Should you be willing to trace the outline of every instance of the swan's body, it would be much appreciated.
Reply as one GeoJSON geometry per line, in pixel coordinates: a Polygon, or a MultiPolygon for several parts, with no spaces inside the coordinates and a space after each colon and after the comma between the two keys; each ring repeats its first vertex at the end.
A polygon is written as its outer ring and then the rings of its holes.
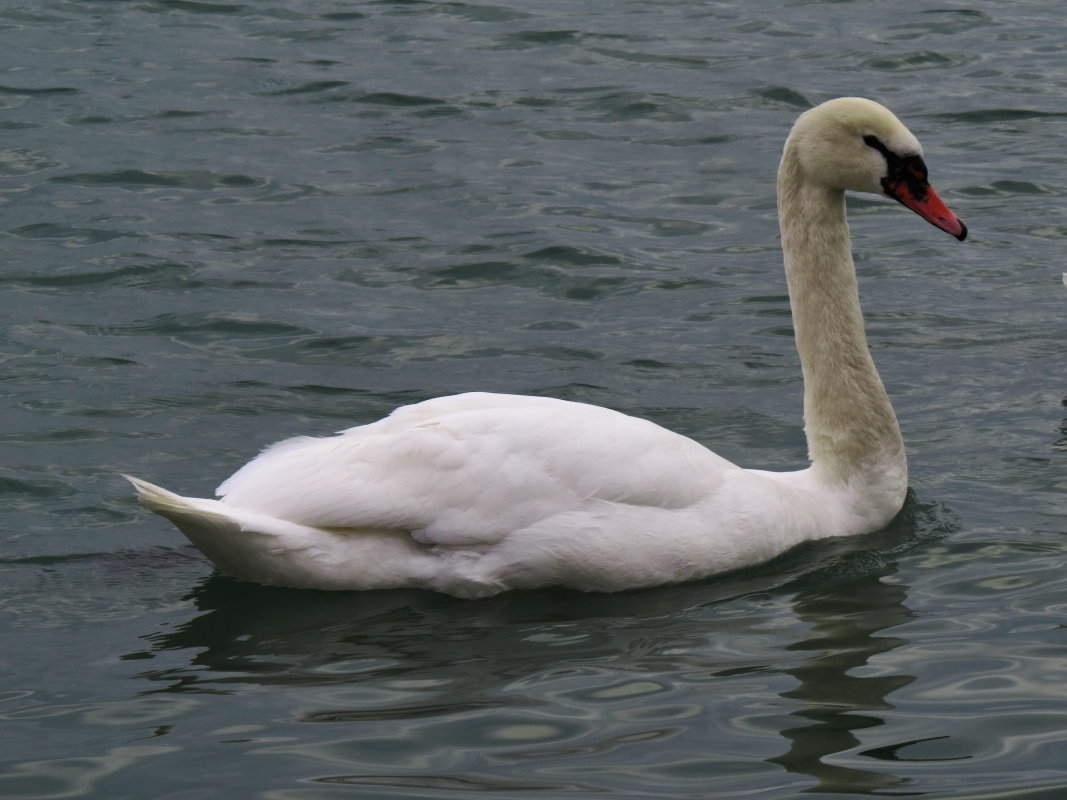
{"type": "Polygon", "coordinates": [[[739,468],[691,440],[648,422],[598,407],[552,399],[479,393],[449,396],[401,408],[383,420],[326,438],[295,438],[273,445],[219,486],[217,500],[186,498],[132,478],[144,505],[170,519],[227,575],[266,584],[325,589],[426,588],[469,598],[507,590],[554,585],[597,591],[611,591],[693,579],[764,561],[805,540],[877,531],[900,510],[907,486],[907,467],[897,421],[867,348],[842,194],[847,189],[890,195],[961,240],[967,230],[929,187],[918,141],[889,111],[871,101],[843,97],[801,115],[785,145],[778,181],[780,222],[797,344],[805,381],[805,422],[812,464],[801,471],[777,473],[739,468]]]}

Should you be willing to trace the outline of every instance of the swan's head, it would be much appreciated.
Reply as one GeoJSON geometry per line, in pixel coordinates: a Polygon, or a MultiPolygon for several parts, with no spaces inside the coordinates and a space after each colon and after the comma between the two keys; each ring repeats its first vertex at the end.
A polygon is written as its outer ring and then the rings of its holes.
{"type": "Polygon", "coordinates": [[[828,101],[802,114],[796,122],[786,145],[787,150],[793,149],[804,180],[820,183],[832,189],[857,191],[885,195],[898,201],[934,225],[961,240],[967,236],[966,226],[942,201],[929,183],[921,145],[911,132],[885,107],[864,98],[846,97],[828,101]]]}

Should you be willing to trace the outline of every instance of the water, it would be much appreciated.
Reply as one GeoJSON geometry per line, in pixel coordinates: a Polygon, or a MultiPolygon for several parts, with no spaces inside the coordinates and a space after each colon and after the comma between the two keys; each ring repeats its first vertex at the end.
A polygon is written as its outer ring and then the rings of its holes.
{"type": "Polygon", "coordinates": [[[102,0],[0,3],[0,178],[3,395],[0,794],[6,798],[463,798],[472,796],[772,798],[889,795],[949,798],[1061,798],[1067,790],[1067,414],[1064,380],[1065,49],[1059,6],[1035,2],[886,3],[503,0],[497,3],[102,0]],[[840,93],[873,96],[895,109],[925,143],[935,185],[973,231],[962,245],[885,201],[849,202],[872,346],[909,441],[912,492],[903,516],[879,535],[807,547],[754,570],[700,583],[606,596],[544,591],[470,602],[416,592],[334,594],[266,589],[221,578],[163,522],[139,510],[117,472],[131,472],[188,494],[204,494],[266,443],[295,433],[323,433],[376,418],[399,403],[470,388],[584,399],[655,419],[750,467],[791,468],[804,463],[798,379],[777,245],[772,183],[783,136],[800,110],[840,93]]]}

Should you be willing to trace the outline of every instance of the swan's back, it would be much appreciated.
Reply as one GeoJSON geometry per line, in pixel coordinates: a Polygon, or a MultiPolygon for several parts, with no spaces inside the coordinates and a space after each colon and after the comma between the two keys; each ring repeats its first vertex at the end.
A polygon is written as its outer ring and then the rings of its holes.
{"type": "Polygon", "coordinates": [[[740,469],[690,439],[643,420],[595,406],[547,398],[471,393],[436,399],[400,408],[384,420],[324,438],[298,437],[273,445],[219,486],[218,494],[224,504],[314,527],[339,529],[382,528],[409,531],[420,543],[447,546],[498,544],[506,535],[593,500],[626,505],[683,508],[714,492],[724,473],[740,469]]]}

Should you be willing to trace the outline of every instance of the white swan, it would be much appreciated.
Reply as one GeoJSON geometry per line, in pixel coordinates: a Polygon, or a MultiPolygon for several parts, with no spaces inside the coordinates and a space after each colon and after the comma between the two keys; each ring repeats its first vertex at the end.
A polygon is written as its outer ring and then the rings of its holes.
{"type": "Polygon", "coordinates": [[[324,589],[426,588],[462,597],[490,596],[501,591],[554,585],[607,592],[692,579],[764,561],[805,540],[869,532],[884,526],[901,508],[908,481],[904,447],[893,410],[867,348],[845,215],[844,189],[888,195],[962,241],[967,229],[930,188],[919,142],[887,109],[867,99],[841,97],[801,114],[786,142],[778,176],[779,216],[796,340],[803,372],[805,427],[812,465],[803,470],[781,473],[739,468],[695,442],[644,420],[586,404],[544,398],[480,393],[449,396],[400,408],[382,420],[326,438],[296,437],[271,446],[218,487],[219,500],[185,498],[131,477],[144,506],[170,519],[224,574],[265,584],[324,589]]]}

